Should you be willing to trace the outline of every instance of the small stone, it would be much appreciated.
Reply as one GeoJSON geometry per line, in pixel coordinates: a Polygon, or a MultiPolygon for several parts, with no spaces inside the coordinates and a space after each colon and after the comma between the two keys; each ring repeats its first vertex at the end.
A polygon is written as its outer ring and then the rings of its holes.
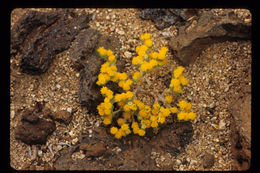
{"type": "Polygon", "coordinates": [[[172,36],[171,32],[168,31],[160,33],[163,35],[161,36],[167,37],[171,37],[172,36]]]}
{"type": "Polygon", "coordinates": [[[229,90],[229,86],[227,86],[224,91],[225,92],[227,92],[229,90]]]}
{"type": "Polygon", "coordinates": [[[225,124],[224,120],[220,120],[219,125],[219,129],[222,130],[225,128],[226,122],[225,124]]]}
{"type": "Polygon", "coordinates": [[[211,109],[215,108],[215,103],[211,103],[209,106],[210,110],[211,109]]]}
{"type": "Polygon", "coordinates": [[[127,57],[125,58],[131,58],[132,54],[128,51],[127,51],[123,54],[127,57]]]}
{"type": "Polygon", "coordinates": [[[40,156],[41,157],[43,152],[41,151],[43,150],[38,150],[38,156],[40,156]]]}
{"type": "Polygon", "coordinates": [[[56,86],[59,90],[61,87],[61,85],[57,84],[56,86]]]}
{"type": "Polygon", "coordinates": [[[70,114],[72,112],[72,108],[67,108],[67,110],[70,114]]]}
{"type": "Polygon", "coordinates": [[[15,115],[15,111],[13,109],[10,114],[11,119],[13,119],[15,115]]]}
{"type": "Polygon", "coordinates": [[[76,73],[76,77],[79,77],[80,75],[80,73],[76,73]]]}
{"type": "Polygon", "coordinates": [[[106,19],[109,20],[111,18],[108,16],[106,16],[106,19]]]}
{"type": "Polygon", "coordinates": [[[120,35],[124,35],[125,33],[123,30],[119,30],[118,33],[120,35]]]}
{"type": "Polygon", "coordinates": [[[176,165],[180,165],[181,164],[181,160],[177,159],[175,162],[176,165]]]}
{"type": "Polygon", "coordinates": [[[74,145],[78,142],[78,138],[74,138],[72,141],[73,146],[74,145]]]}
{"type": "Polygon", "coordinates": [[[213,58],[216,59],[217,57],[216,53],[214,56],[213,54],[213,58]]]}
{"type": "Polygon", "coordinates": [[[96,26],[99,27],[100,25],[99,21],[98,23],[97,21],[96,26]]]}

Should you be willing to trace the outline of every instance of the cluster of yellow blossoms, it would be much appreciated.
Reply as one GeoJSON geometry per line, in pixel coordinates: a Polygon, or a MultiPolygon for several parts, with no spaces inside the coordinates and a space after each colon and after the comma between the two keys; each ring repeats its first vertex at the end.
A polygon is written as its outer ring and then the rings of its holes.
{"type": "Polygon", "coordinates": [[[160,51],[159,52],[155,52],[151,51],[151,46],[152,48],[153,43],[151,39],[151,35],[148,33],[146,33],[142,35],[141,34],[140,39],[144,41],[144,44],[140,46],[137,46],[136,49],[137,56],[133,57],[132,62],[132,64],[137,65],[138,65],[141,71],[144,72],[150,71],[157,66],[161,66],[166,64],[167,62],[166,53],[168,52],[168,48],[166,47],[161,47],[160,51]]]}
{"type": "Polygon", "coordinates": [[[179,66],[174,70],[170,86],[170,93],[164,97],[165,106],[161,106],[157,101],[151,106],[147,105],[140,100],[139,101],[131,90],[131,86],[140,80],[145,72],[151,71],[157,66],[163,65],[167,63],[166,54],[169,48],[162,47],[159,52],[152,52],[151,48],[153,44],[150,33],[145,33],[139,37],[145,43],[142,45],[137,47],[136,50],[137,56],[132,58],[132,64],[139,66],[139,71],[134,72],[131,76],[131,78],[125,73],[117,72],[116,63],[116,59],[112,51],[103,47],[99,47],[97,51],[106,61],[101,67],[98,77],[97,85],[103,86],[100,91],[104,98],[104,102],[97,106],[98,113],[103,117],[103,123],[106,125],[112,124],[113,117],[117,117],[116,123],[110,129],[110,133],[114,135],[118,139],[131,133],[136,134],[140,136],[144,136],[146,132],[145,130],[149,128],[153,128],[155,132],[156,132],[161,124],[165,123],[167,117],[168,117],[172,114],[177,114],[177,120],[182,121],[194,120],[196,117],[195,113],[189,112],[192,107],[191,103],[182,100],[175,106],[172,105],[174,92],[181,93],[183,89],[180,87],[187,85],[188,81],[183,75],[184,67],[179,66]],[[116,82],[125,92],[119,94],[115,94],[104,85],[109,81],[116,82]],[[115,104],[117,104],[118,110],[114,110],[115,104]]]}
{"type": "Polygon", "coordinates": [[[170,85],[170,89],[174,91],[175,92],[180,93],[184,92],[182,90],[182,86],[186,86],[188,82],[188,81],[183,75],[184,67],[180,66],[178,66],[173,72],[173,73],[170,85]]]}

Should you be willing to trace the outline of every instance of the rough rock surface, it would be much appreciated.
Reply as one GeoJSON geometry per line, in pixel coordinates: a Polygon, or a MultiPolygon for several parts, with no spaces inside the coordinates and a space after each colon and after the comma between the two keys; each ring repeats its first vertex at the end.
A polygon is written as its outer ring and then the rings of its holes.
{"type": "Polygon", "coordinates": [[[169,46],[173,53],[183,64],[183,65],[187,65],[195,61],[195,58],[205,49],[211,45],[215,43],[227,41],[244,40],[251,40],[251,25],[243,22],[237,18],[235,16],[232,12],[229,13],[224,16],[215,16],[209,11],[202,13],[198,21],[193,21],[192,25],[180,27],[178,36],[171,39],[169,46]]]}
{"type": "Polygon", "coordinates": [[[45,144],[48,136],[56,129],[55,123],[52,121],[47,120],[42,118],[39,118],[39,114],[36,113],[29,110],[30,111],[25,111],[23,115],[21,120],[21,124],[16,128],[15,133],[15,138],[18,140],[20,140],[25,143],[30,145],[37,144],[45,144]]]}
{"type": "MultiPolygon", "coordinates": [[[[106,48],[106,49],[110,49],[114,52],[120,48],[119,41],[115,38],[109,37],[101,34],[96,30],[90,28],[83,31],[77,36],[73,45],[72,46],[70,56],[74,63],[76,68],[80,71],[80,83],[79,98],[81,106],[86,106],[89,112],[96,112],[96,106],[102,102],[103,98],[100,92],[100,87],[96,83],[100,68],[104,61],[97,53],[97,49],[102,46],[106,48]]],[[[110,89],[111,89],[115,92],[120,90],[118,86],[113,83],[109,83],[108,85],[110,89]]],[[[123,68],[124,65],[120,59],[119,59],[117,63],[118,71],[123,68]]]]}
{"type": "Polygon", "coordinates": [[[233,130],[232,137],[233,135],[232,141],[232,145],[231,147],[234,161],[234,165],[233,166],[235,170],[245,170],[249,169],[251,162],[251,93],[247,93],[242,96],[232,103],[231,110],[231,114],[233,118],[232,126],[231,126],[233,130]]]}
{"type": "Polygon", "coordinates": [[[25,14],[13,28],[11,32],[11,43],[13,51],[12,50],[13,54],[20,53],[21,57],[20,66],[21,71],[26,73],[33,74],[42,74],[48,69],[56,55],[61,52],[69,48],[71,43],[79,32],[81,30],[88,27],[89,15],[83,14],[78,17],[73,18],[69,20],[69,10],[59,10],[56,12],[45,13],[43,12],[31,11],[25,14]]]}
{"type": "Polygon", "coordinates": [[[156,28],[159,30],[161,30],[177,23],[177,22],[181,23],[185,21],[186,21],[193,16],[196,16],[198,12],[198,10],[194,9],[158,9],[154,8],[156,9],[143,9],[139,11],[139,17],[142,19],[148,20],[152,20],[155,24],[156,28]]]}

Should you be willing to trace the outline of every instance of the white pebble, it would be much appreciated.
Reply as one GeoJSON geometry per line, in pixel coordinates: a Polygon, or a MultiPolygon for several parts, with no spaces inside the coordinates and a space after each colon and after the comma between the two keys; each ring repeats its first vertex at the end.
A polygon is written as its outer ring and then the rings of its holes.
{"type": "Polygon", "coordinates": [[[92,130],[91,128],[88,132],[89,132],[91,135],[93,131],[92,130]]]}
{"type": "Polygon", "coordinates": [[[111,18],[108,16],[106,16],[106,19],[109,20],[111,18]]]}
{"type": "Polygon", "coordinates": [[[126,33],[122,30],[121,30],[117,32],[119,33],[117,34],[123,35],[126,33]]]}
{"type": "Polygon", "coordinates": [[[10,114],[11,119],[13,119],[15,115],[15,111],[13,109],[10,114]]]}
{"type": "Polygon", "coordinates": [[[56,86],[59,90],[61,87],[61,85],[57,84],[56,86]]]}
{"type": "Polygon", "coordinates": [[[176,165],[180,165],[181,164],[181,160],[178,159],[175,161],[176,165]]]}
{"type": "Polygon", "coordinates": [[[78,142],[78,138],[74,138],[72,141],[73,146],[74,145],[78,142]]]}
{"type": "Polygon", "coordinates": [[[127,51],[123,54],[127,57],[125,58],[131,58],[132,54],[128,51],[127,51]]]}
{"type": "Polygon", "coordinates": [[[72,112],[72,108],[67,108],[67,110],[70,114],[72,112]]]}
{"type": "Polygon", "coordinates": [[[98,23],[97,21],[96,26],[99,27],[100,25],[99,21],[98,23]]]}
{"type": "Polygon", "coordinates": [[[223,130],[225,128],[226,122],[225,124],[224,120],[220,120],[219,125],[219,129],[223,130]]]}

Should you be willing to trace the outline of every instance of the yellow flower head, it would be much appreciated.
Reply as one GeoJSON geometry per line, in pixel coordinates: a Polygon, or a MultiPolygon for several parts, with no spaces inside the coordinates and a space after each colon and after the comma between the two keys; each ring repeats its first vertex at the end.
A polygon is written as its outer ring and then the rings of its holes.
{"type": "Polygon", "coordinates": [[[105,117],[103,122],[106,126],[107,125],[111,124],[111,119],[109,117],[105,117]]]}
{"type": "Polygon", "coordinates": [[[125,122],[123,118],[118,118],[117,121],[118,125],[120,125],[120,126],[124,124],[125,122]]]}
{"type": "Polygon", "coordinates": [[[121,129],[125,131],[129,129],[129,125],[127,124],[123,124],[121,127],[121,129]]]}
{"type": "Polygon", "coordinates": [[[159,126],[158,125],[157,121],[153,121],[151,124],[151,127],[155,128],[159,126]]]}
{"type": "Polygon", "coordinates": [[[183,110],[188,111],[192,108],[192,104],[185,101],[186,100],[181,100],[178,104],[179,107],[183,110]]]}
{"type": "Polygon", "coordinates": [[[97,50],[100,55],[102,56],[106,56],[107,55],[107,51],[108,50],[104,49],[104,47],[99,47],[97,50]]]}
{"type": "Polygon", "coordinates": [[[137,65],[142,63],[143,62],[143,58],[140,56],[135,56],[137,57],[133,57],[132,62],[132,64],[137,65]]]}
{"type": "Polygon", "coordinates": [[[190,112],[189,114],[188,112],[188,117],[190,120],[194,120],[196,118],[196,114],[194,112],[190,112]]]}
{"type": "Polygon", "coordinates": [[[151,34],[149,33],[144,33],[144,34],[140,36],[140,40],[146,40],[151,38],[151,34]]]}
{"type": "Polygon", "coordinates": [[[128,90],[125,94],[125,96],[127,99],[131,99],[133,96],[133,92],[129,91],[128,90]]]}
{"type": "Polygon", "coordinates": [[[133,74],[133,78],[136,82],[141,76],[141,73],[138,71],[133,74]]]}
{"type": "Polygon", "coordinates": [[[159,123],[163,124],[165,122],[165,118],[164,117],[160,117],[158,120],[159,123]]]}
{"type": "Polygon", "coordinates": [[[157,59],[159,55],[159,53],[155,52],[150,52],[149,54],[149,58],[153,59],[157,59]]]}
{"type": "Polygon", "coordinates": [[[173,72],[173,74],[175,78],[179,78],[179,77],[182,73],[184,71],[184,67],[180,66],[178,66],[173,72]]]}
{"type": "Polygon", "coordinates": [[[131,113],[129,112],[125,112],[124,111],[123,116],[125,119],[130,119],[131,117],[131,113]]]}
{"type": "Polygon", "coordinates": [[[172,101],[172,96],[169,96],[169,95],[165,97],[165,101],[168,103],[171,103],[172,101]]]}
{"type": "Polygon", "coordinates": [[[120,139],[122,136],[122,131],[118,130],[115,135],[115,138],[120,139]]]}
{"type": "Polygon", "coordinates": [[[138,123],[134,121],[131,126],[133,130],[134,129],[139,129],[139,127],[138,123]]]}
{"type": "Polygon", "coordinates": [[[100,91],[101,91],[101,94],[104,95],[107,93],[108,89],[106,86],[103,86],[100,91]]]}
{"type": "Polygon", "coordinates": [[[132,101],[137,105],[139,109],[143,109],[145,105],[144,104],[144,103],[139,100],[135,99],[132,101]]]}
{"type": "Polygon", "coordinates": [[[171,113],[177,113],[178,111],[177,107],[171,107],[170,109],[171,113]]]}
{"type": "Polygon", "coordinates": [[[111,127],[110,132],[112,134],[116,134],[118,132],[118,128],[116,127],[111,127]]]}
{"type": "Polygon", "coordinates": [[[180,83],[184,86],[188,84],[188,80],[182,75],[179,76],[180,83]]]}
{"type": "Polygon", "coordinates": [[[178,120],[186,120],[187,118],[187,113],[182,111],[178,113],[177,116],[178,120]]]}
{"type": "Polygon", "coordinates": [[[127,111],[125,112],[130,111],[130,107],[127,103],[126,105],[124,105],[123,109],[125,110],[123,111],[127,111]]]}
{"type": "Polygon", "coordinates": [[[108,58],[109,61],[112,62],[116,60],[115,56],[114,55],[110,55],[108,58]]]}
{"type": "Polygon", "coordinates": [[[150,119],[152,121],[156,121],[157,119],[157,117],[155,116],[151,116],[150,119]]]}
{"type": "Polygon", "coordinates": [[[144,41],[144,44],[148,47],[152,47],[153,43],[151,39],[148,39],[144,41]]]}
{"type": "Polygon", "coordinates": [[[144,136],[145,135],[145,131],[143,129],[139,129],[138,132],[139,137],[140,136],[144,136]]]}
{"type": "Polygon", "coordinates": [[[108,49],[106,54],[108,57],[112,55],[114,55],[112,50],[108,49]]]}

